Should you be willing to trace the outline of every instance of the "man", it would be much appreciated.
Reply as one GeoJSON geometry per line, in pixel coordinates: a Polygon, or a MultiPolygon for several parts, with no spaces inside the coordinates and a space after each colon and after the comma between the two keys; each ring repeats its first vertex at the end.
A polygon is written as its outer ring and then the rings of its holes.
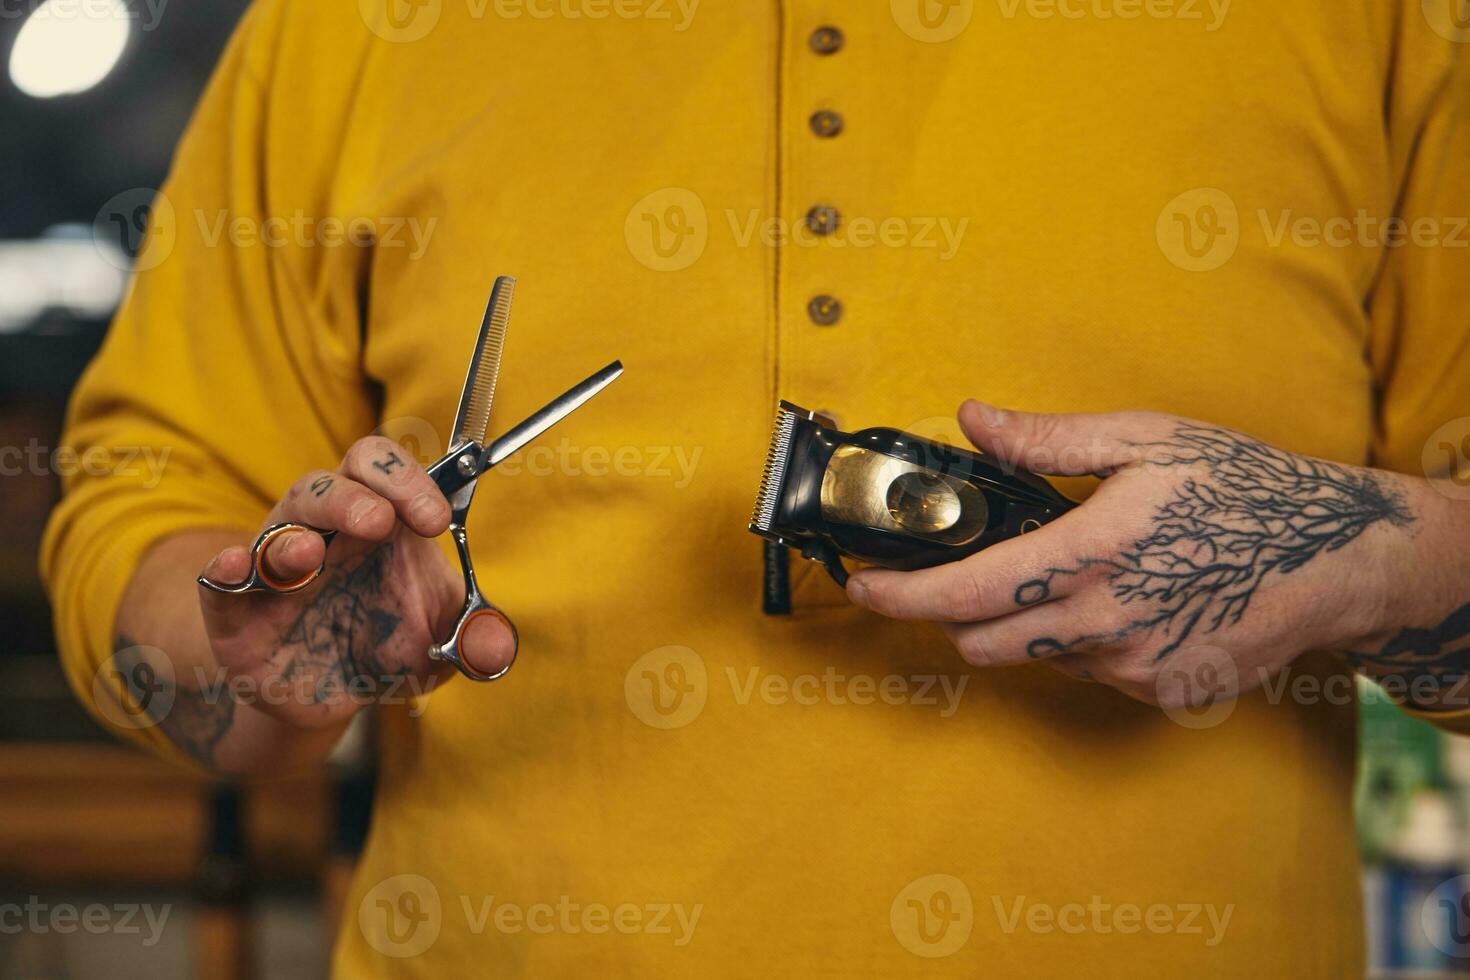
{"type": "MultiPolygon", "coordinates": [[[[339,974],[586,976],[882,975],[1336,977],[1363,971],[1350,804],[1355,739],[1350,662],[1395,682],[1427,714],[1465,726],[1456,613],[1470,597],[1466,504],[1450,478],[1462,461],[1470,355],[1466,38],[1444,4],[1061,5],[741,3],[351,5],[262,0],[248,14],[179,151],[135,289],[73,405],[71,443],[172,450],[157,488],[120,475],[75,480],[51,525],[45,558],[69,675],[86,697],[129,704],[139,665],[168,682],[169,709],[133,735],[157,750],[229,772],[272,773],[321,758],[368,691],[387,702],[377,815],[336,956],[339,974]],[[844,426],[893,425],[960,440],[1052,475],[1083,506],[1046,528],[944,569],[856,574],[845,595],[809,562],[790,568],[791,615],[762,614],[763,550],[745,529],[777,396],[835,412],[844,426]],[[616,355],[628,374],[535,447],[483,479],[472,521],[481,584],[520,629],[517,666],[495,685],[437,681],[424,652],[452,621],[462,595],[441,533],[448,515],[414,462],[440,451],[491,278],[520,277],[493,431],[616,355]],[[339,529],[322,582],[298,597],[239,600],[199,593],[196,574],[239,580],[254,533],[279,518],[339,529]],[[329,221],[372,226],[371,241],[323,233],[329,221]],[[221,698],[199,681],[224,674],[247,695],[221,698]],[[304,232],[248,234],[297,217],[304,232]]],[[[470,659],[483,671],[504,663],[516,641],[493,620],[470,633],[470,659]]],[[[267,555],[278,576],[314,566],[322,540],[302,533],[267,555]]]]}

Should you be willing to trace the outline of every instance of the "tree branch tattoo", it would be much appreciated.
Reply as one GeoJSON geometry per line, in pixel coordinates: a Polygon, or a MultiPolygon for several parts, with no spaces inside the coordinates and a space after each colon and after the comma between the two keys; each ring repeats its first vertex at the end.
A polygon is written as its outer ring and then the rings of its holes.
{"type": "Polygon", "coordinates": [[[1143,632],[1158,633],[1163,641],[1154,658],[1163,660],[1198,630],[1206,633],[1241,621],[1260,585],[1272,575],[1288,575],[1321,554],[1343,548],[1376,523],[1406,527],[1415,521],[1401,495],[1369,470],[1298,456],[1232,431],[1193,423],[1179,424],[1169,440],[1144,445],[1148,465],[1200,467],[1201,474],[1187,477],[1153,516],[1151,531],[1119,555],[1088,558],[1069,568],[1048,568],[1042,577],[1024,582],[1015,590],[1014,602],[1023,608],[1047,600],[1055,578],[1103,568],[1116,598],[1124,605],[1135,604],[1148,610],[1118,630],[1069,638],[1041,637],[1027,645],[1032,657],[1065,652],[1143,632]]]}
{"type": "Polygon", "coordinates": [[[395,547],[391,541],[364,556],[357,564],[326,579],[319,593],[284,633],[277,656],[286,659],[280,673],[294,690],[303,690],[314,704],[328,704],[348,694],[371,694],[409,671],[407,665],[391,666],[383,655],[383,648],[402,620],[382,586],[395,547]]]}

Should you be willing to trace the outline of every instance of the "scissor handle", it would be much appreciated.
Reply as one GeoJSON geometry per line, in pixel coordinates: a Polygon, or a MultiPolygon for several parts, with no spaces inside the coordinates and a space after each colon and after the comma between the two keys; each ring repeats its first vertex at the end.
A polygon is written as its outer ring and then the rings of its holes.
{"type": "Polygon", "coordinates": [[[319,577],[325,568],[325,556],[321,565],[295,580],[285,581],[275,578],[267,570],[264,561],[267,549],[272,541],[288,533],[307,531],[315,532],[322,537],[325,544],[329,545],[337,532],[291,522],[284,522],[266,527],[252,545],[250,550],[251,566],[250,574],[244,582],[234,585],[219,584],[201,574],[197,580],[200,585],[218,593],[236,595],[262,592],[280,595],[292,594],[308,587],[319,577]]]}
{"type": "Polygon", "coordinates": [[[449,528],[458,552],[466,587],[466,600],[462,611],[448,639],[429,650],[430,660],[452,663],[464,676],[479,682],[493,681],[504,675],[514,663],[519,641],[518,632],[514,624],[496,607],[485,599],[479,590],[469,552],[465,528],[461,521],[456,520],[449,528]],[[495,673],[485,673],[477,670],[464,659],[461,645],[465,630],[474,619],[486,615],[492,615],[507,625],[511,630],[515,643],[510,660],[495,673]]]}

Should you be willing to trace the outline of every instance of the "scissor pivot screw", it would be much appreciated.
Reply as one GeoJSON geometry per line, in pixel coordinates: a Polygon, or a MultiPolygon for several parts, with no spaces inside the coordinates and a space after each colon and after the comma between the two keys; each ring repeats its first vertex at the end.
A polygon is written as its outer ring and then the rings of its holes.
{"type": "Polygon", "coordinates": [[[468,477],[473,476],[477,473],[478,467],[478,461],[472,452],[467,452],[458,457],[456,464],[456,468],[461,475],[468,477]]]}

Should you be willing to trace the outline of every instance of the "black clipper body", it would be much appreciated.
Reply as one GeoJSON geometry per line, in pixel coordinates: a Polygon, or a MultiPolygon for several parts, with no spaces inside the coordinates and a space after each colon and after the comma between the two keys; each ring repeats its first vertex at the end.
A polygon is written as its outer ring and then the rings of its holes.
{"type": "Polygon", "coordinates": [[[889,428],[871,428],[852,433],[842,432],[827,418],[782,400],[750,530],[824,564],[841,585],[847,578],[837,554],[886,568],[910,570],[958,560],[995,543],[1040,527],[1075,506],[1043,479],[1026,471],[1002,469],[992,458],[889,428]]]}

